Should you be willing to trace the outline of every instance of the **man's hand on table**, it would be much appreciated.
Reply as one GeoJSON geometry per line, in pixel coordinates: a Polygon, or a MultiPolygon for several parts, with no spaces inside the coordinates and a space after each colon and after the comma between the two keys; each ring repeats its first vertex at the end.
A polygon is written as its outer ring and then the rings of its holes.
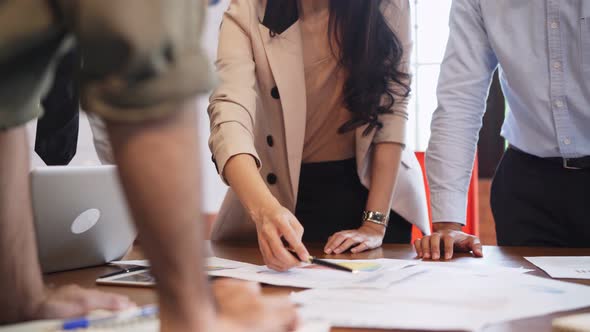
{"type": "Polygon", "coordinates": [[[468,252],[472,251],[476,257],[483,257],[482,245],[478,237],[462,232],[461,228],[461,224],[450,222],[433,223],[433,231],[432,235],[418,239],[413,243],[418,257],[426,259],[439,260],[441,257],[441,248],[444,252],[444,259],[448,259],[452,258],[454,252],[468,252]]]}
{"type": "Polygon", "coordinates": [[[293,305],[286,296],[262,296],[260,284],[229,279],[220,279],[212,282],[212,287],[216,305],[220,320],[220,331],[284,332],[293,331],[297,326],[297,316],[294,303],[293,305]]]}
{"type": "Polygon", "coordinates": [[[115,311],[127,309],[136,306],[125,296],[102,292],[95,290],[82,288],[76,285],[68,285],[53,289],[47,289],[44,296],[38,304],[34,305],[30,314],[30,319],[57,319],[83,316],[94,310],[104,310],[115,311]]]}

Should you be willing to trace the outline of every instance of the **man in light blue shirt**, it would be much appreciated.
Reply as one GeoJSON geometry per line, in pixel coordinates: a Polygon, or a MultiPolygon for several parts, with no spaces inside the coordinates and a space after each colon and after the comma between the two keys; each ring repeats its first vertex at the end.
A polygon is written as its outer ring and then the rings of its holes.
{"type": "Polygon", "coordinates": [[[491,201],[499,245],[560,246],[575,247],[590,246],[590,140],[590,0],[453,0],[450,22],[450,36],[441,70],[437,94],[439,105],[433,116],[431,138],[426,156],[427,172],[430,186],[434,234],[416,242],[417,253],[422,257],[440,259],[441,242],[445,250],[445,258],[451,258],[453,250],[473,250],[476,255],[482,255],[479,240],[460,231],[460,226],[465,223],[467,192],[489,86],[495,69],[499,67],[501,84],[510,109],[502,129],[502,135],[511,144],[496,172],[492,188],[491,201]]]}

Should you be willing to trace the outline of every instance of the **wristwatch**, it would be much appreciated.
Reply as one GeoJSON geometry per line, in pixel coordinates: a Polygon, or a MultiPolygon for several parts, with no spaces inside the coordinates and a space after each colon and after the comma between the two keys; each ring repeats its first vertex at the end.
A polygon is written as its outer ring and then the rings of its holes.
{"type": "Polygon", "coordinates": [[[383,226],[387,229],[389,218],[389,214],[384,214],[380,212],[372,211],[364,211],[363,214],[363,223],[366,222],[370,222],[383,226]]]}

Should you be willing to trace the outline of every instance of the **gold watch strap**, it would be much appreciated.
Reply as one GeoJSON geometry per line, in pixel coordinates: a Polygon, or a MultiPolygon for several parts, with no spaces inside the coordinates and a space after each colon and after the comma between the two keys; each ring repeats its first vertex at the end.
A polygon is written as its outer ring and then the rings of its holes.
{"type": "Polygon", "coordinates": [[[388,214],[384,214],[380,212],[374,211],[364,211],[363,214],[363,223],[366,222],[371,222],[386,227],[388,226],[389,216],[388,214]]]}

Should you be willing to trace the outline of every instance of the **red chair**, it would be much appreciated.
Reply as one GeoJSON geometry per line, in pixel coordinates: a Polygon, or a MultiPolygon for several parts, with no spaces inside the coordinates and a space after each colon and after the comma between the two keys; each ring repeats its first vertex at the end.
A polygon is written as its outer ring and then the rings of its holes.
{"type": "MultiPolygon", "coordinates": [[[[468,202],[466,220],[466,224],[463,228],[464,232],[474,235],[479,236],[479,218],[478,177],[477,155],[476,157],[468,193],[468,202]]],[[[424,178],[428,207],[429,219],[432,228],[432,220],[430,202],[430,195],[425,168],[425,152],[415,152],[416,156],[421,166],[424,178]]],[[[412,244],[415,239],[422,237],[422,232],[414,226],[412,230],[412,244]]]]}

